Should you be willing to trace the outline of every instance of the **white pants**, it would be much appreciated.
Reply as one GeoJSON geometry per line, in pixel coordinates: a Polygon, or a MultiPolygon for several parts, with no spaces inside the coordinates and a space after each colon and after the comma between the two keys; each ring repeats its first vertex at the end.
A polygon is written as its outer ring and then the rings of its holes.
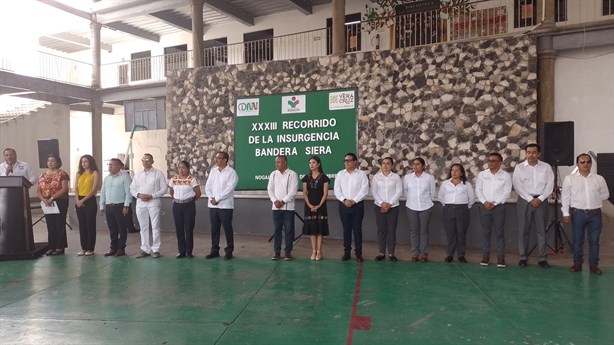
{"type": "Polygon", "coordinates": [[[160,223],[160,202],[157,198],[146,202],[138,200],[136,207],[136,213],[139,224],[140,224],[141,250],[147,253],[159,252],[161,244],[160,233],[161,228],[160,223]],[[150,223],[153,239],[153,243],[150,245],[149,233],[150,223]]]}

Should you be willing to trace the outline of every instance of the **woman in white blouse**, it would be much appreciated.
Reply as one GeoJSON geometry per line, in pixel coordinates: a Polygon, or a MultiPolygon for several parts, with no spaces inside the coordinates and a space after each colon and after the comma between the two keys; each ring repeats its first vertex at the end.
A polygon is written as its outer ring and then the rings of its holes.
{"type": "Polygon", "coordinates": [[[193,235],[195,224],[195,216],[196,212],[195,205],[195,201],[201,196],[201,192],[198,180],[190,175],[190,164],[186,161],[181,161],[177,167],[178,175],[169,180],[170,194],[173,198],[173,213],[178,244],[178,250],[177,259],[186,257],[193,258],[193,235]]]}
{"type": "Polygon", "coordinates": [[[377,262],[385,259],[386,248],[388,250],[389,258],[393,262],[399,261],[395,255],[396,233],[399,211],[399,199],[402,193],[403,189],[401,178],[396,173],[392,172],[393,162],[393,158],[386,157],[381,160],[381,170],[373,177],[371,185],[375,206],[375,218],[377,230],[379,253],[375,258],[377,262]]]}
{"type": "Polygon", "coordinates": [[[461,164],[456,163],[451,166],[448,179],[443,181],[438,195],[439,200],[443,206],[443,225],[447,240],[447,255],[444,261],[448,263],[453,262],[453,257],[456,252],[460,263],[468,263],[465,257],[466,247],[466,236],[470,220],[470,209],[475,201],[475,194],[471,184],[467,180],[465,170],[461,164]]]}
{"type": "Polygon", "coordinates": [[[425,172],[425,162],[423,158],[417,157],[412,162],[412,166],[413,172],[404,176],[403,183],[406,200],[407,213],[409,221],[411,249],[412,253],[411,262],[428,262],[429,228],[430,219],[434,204],[433,201],[436,195],[436,189],[435,180],[433,176],[425,172]]]}

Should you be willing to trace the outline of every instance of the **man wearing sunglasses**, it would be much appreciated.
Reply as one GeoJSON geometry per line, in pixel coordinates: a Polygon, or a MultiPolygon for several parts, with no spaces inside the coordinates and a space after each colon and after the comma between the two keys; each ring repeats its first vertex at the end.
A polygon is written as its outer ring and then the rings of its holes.
{"type": "Polygon", "coordinates": [[[563,221],[567,223],[572,222],[574,240],[573,245],[573,266],[569,269],[573,272],[581,272],[583,262],[583,249],[585,237],[585,231],[589,244],[589,266],[592,273],[601,275],[602,271],[598,268],[599,254],[599,242],[602,226],[602,215],[601,210],[603,200],[609,199],[609,192],[605,180],[602,176],[591,173],[592,159],[588,154],[580,154],[576,159],[578,171],[567,176],[564,180],[562,188],[562,205],[563,221]]]}

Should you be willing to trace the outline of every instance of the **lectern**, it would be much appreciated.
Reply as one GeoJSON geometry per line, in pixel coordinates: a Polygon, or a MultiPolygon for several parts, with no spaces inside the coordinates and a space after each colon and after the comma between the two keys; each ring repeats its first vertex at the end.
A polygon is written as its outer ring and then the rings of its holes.
{"type": "Polygon", "coordinates": [[[31,259],[39,257],[48,249],[48,243],[35,243],[33,236],[32,222],[29,197],[29,189],[32,185],[27,179],[21,176],[0,176],[0,260],[8,260],[31,259]]]}

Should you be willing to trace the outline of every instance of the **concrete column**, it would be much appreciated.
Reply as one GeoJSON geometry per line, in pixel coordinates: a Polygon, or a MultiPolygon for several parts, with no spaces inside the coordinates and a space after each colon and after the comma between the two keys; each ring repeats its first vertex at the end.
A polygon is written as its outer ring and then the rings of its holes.
{"type": "Polygon", "coordinates": [[[544,51],[538,52],[538,78],[539,82],[538,87],[538,109],[537,120],[538,140],[542,143],[543,133],[543,123],[556,121],[554,115],[555,101],[555,60],[557,53],[555,50],[546,50],[544,51]]]}
{"type": "Polygon", "coordinates": [[[555,27],[555,0],[540,0],[538,10],[538,17],[541,22],[540,28],[544,29],[547,28],[555,27]]]}
{"type": "Polygon", "coordinates": [[[192,14],[192,37],[193,49],[192,47],[193,55],[193,67],[204,67],[204,52],[203,39],[204,35],[203,30],[203,12],[204,0],[191,0],[192,14]]]}
{"type": "MultiPolygon", "coordinates": [[[[91,125],[92,147],[92,155],[95,159],[100,167],[103,161],[102,152],[102,103],[96,99],[92,99],[90,102],[91,108],[91,125]]],[[[92,74],[91,87],[96,90],[100,88],[101,82],[101,24],[98,23],[93,19],[90,25],[91,35],[90,49],[92,54],[92,74]]]]}
{"type": "Polygon", "coordinates": [[[332,38],[333,42],[332,47],[332,54],[335,55],[345,54],[346,39],[345,26],[345,0],[333,0],[332,27],[332,38]]]}

